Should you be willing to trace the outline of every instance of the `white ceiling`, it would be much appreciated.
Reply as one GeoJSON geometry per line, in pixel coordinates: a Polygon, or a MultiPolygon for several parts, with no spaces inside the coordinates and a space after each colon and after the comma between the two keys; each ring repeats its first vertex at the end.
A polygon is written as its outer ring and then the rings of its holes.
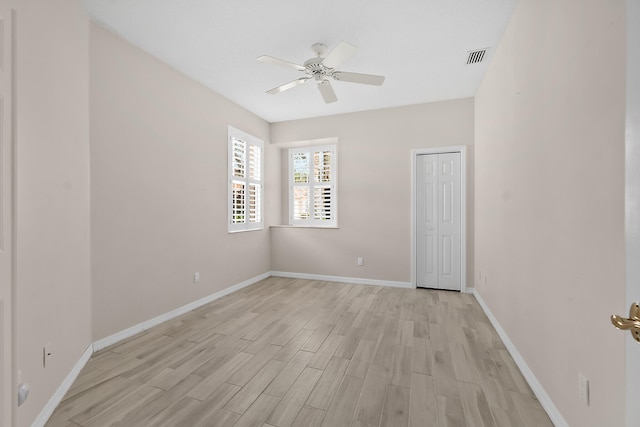
{"type": "Polygon", "coordinates": [[[518,0],[321,0],[83,0],[92,18],[137,46],[266,120],[272,122],[474,96],[518,0]],[[316,42],[325,43],[330,51],[341,39],[358,47],[356,54],[339,68],[344,71],[385,75],[386,79],[382,87],[331,81],[339,101],[325,105],[313,81],[276,95],[268,95],[265,91],[300,77],[302,72],[256,61],[257,56],[265,54],[300,64],[314,56],[309,47],[316,42]],[[490,48],[481,64],[465,65],[468,51],[490,48]]]}

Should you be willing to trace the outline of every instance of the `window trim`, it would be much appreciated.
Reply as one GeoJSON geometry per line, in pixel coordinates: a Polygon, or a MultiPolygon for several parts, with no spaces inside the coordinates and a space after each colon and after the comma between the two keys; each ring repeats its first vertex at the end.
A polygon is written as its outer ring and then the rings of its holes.
{"type": "MultiPolygon", "coordinates": [[[[305,228],[338,228],[338,155],[337,144],[328,144],[326,145],[315,145],[299,147],[293,147],[288,149],[288,188],[289,226],[305,228]],[[332,219],[328,221],[324,220],[317,220],[313,218],[313,212],[308,220],[294,220],[294,209],[293,192],[294,184],[293,157],[294,153],[307,152],[312,158],[314,153],[321,151],[332,151],[331,168],[331,179],[330,184],[332,188],[332,194],[331,213],[332,219]]],[[[309,184],[311,190],[311,194],[313,194],[314,183],[312,178],[309,184]]],[[[309,173],[313,177],[313,170],[309,173]]],[[[313,209],[313,202],[311,206],[313,209]]]]}
{"type": "MultiPolygon", "coordinates": [[[[227,215],[228,232],[232,233],[248,231],[264,230],[264,224],[264,143],[261,139],[228,125],[228,136],[227,147],[228,151],[227,168],[228,190],[227,205],[228,217],[227,215]],[[239,223],[233,223],[233,181],[244,181],[246,192],[251,184],[260,184],[259,202],[260,222],[247,222],[249,207],[249,198],[245,196],[245,222],[239,223]],[[234,139],[244,141],[247,145],[246,153],[249,153],[249,146],[256,146],[260,148],[260,179],[249,179],[248,172],[244,178],[235,177],[233,174],[233,143],[234,139]]],[[[248,170],[249,159],[245,156],[245,164],[248,170]]]]}

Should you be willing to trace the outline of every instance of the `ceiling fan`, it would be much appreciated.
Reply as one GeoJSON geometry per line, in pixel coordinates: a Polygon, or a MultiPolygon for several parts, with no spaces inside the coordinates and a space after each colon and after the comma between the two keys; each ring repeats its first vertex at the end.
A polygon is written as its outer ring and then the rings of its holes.
{"type": "Polygon", "coordinates": [[[335,69],[354,55],[356,47],[342,40],[328,55],[324,56],[327,50],[326,44],[318,43],[312,45],[311,49],[316,56],[307,60],[301,65],[266,55],[258,57],[258,61],[269,63],[304,72],[304,76],[285,84],[279,86],[267,91],[268,94],[276,94],[305,83],[310,80],[314,80],[326,104],[337,101],[337,97],[330,83],[329,78],[340,81],[381,86],[385,79],[385,76],[339,71],[335,69]]]}

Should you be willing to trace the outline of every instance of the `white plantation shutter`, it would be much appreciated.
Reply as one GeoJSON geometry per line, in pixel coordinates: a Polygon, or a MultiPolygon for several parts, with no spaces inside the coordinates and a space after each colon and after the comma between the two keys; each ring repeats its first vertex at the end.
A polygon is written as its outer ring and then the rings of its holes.
{"type": "Polygon", "coordinates": [[[261,157],[262,148],[263,147],[251,144],[249,147],[248,154],[249,178],[253,180],[260,181],[261,177],[261,157]]]}
{"type": "Polygon", "coordinates": [[[290,149],[289,169],[290,193],[289,203],[290,209],[290,225],[326,227],[337,227],[336,166],[336,145],[330,146],[310,147],[290,149]]]}
{"type": "Polygon", "coordinates": [[[248,223],[261,223],[261,185],[257,184],[250,184],[249,187],[248,212],[249,217],[248,218],[248,223]]]}
{"type": "Polygon", "coordinates": [[[293,191],[294,192],[293,199],[294,203],[293,208],[293,216],[294,220],[306,220],[310,218],[310,201],[309,186],[294,186],[293,191]]]}
{"type": "Polygon", "coordinates": [[[233,177],[245,178],[246,174],[246,142],[243,141],[234,137],[231,138],[232,154],[232,173],[233,177]]]}
{"type": "Polygon", "coordinates": [[[250,135],[244,133],[229,126],[229,203],[229,232],[263,229],[262,212],[263,188],[262,178],[263,153],[263,145],[262,141],[250,135]]]}
{"type": "Polygon", "coordinates": [[[332,218],[332,206],[333,202],[332,189],[330,186],[316,186],[314,189],[314,219],[322,221],[330,221],[332,218]]]}
{"type": "Polygon", "coordinates": [[[245,223],[246,215],[246,209],[245,184],[242,182],[232,181],[232,215],[231,224],[241,224],[245,223]]]}

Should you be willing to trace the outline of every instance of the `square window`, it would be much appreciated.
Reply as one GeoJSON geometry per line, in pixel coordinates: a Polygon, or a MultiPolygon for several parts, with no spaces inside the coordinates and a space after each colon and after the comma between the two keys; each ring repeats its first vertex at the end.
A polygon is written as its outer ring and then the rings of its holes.
{"type": "Polygon", "coordinates": [[[289,201],[290,225],[318,227],[337,227],[337,221],[336,166],[337,162],[335,145],[324,146],[296,148],[289,149],[289,201]]]}

